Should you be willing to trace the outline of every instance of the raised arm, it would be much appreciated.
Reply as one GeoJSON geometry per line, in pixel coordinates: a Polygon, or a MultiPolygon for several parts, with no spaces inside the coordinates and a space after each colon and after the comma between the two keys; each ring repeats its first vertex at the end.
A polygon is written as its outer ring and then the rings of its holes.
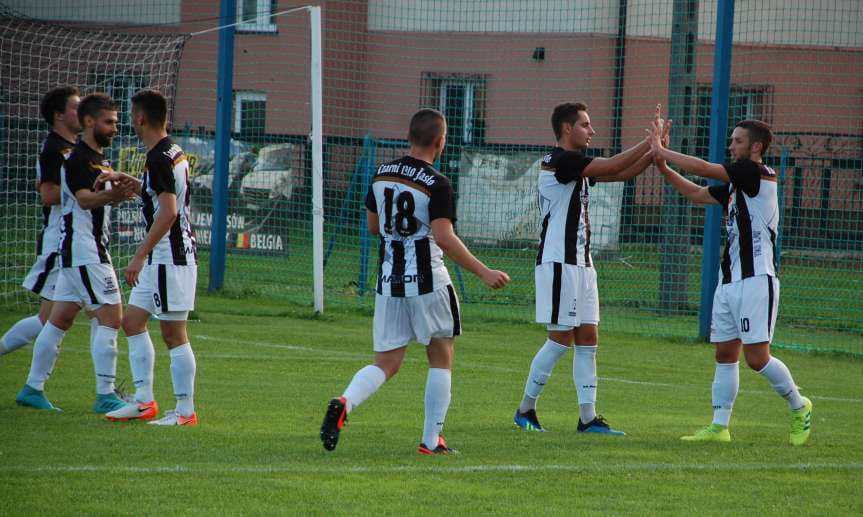
{"type": "Polygon", "coordinates": [[[601,176],[595,178],[597,182],[609,182],[626,181],[637,176],[646,170],[653,162],[653,156],[652,151],[647,151],[634,164],[619,172],[608,176],[601,176]]]}
{"type": "Polygon", "coordinates": [[[725,169],[722,165],[708,162],[696,157],[673,151],[662,146],[657,152],[657,158],[670,162],[677,165],[682,169],[690,173],[701,177],[715,179],[725,182],[730,181],[725,169]]]}
{"type": "Polygon", "coordinates": [[[622,172],[633,165],[650,149],[650,144],[646,138],[636,145],[610,158],[604,158],[598,157],[593,159],[583,172],[583,176],[600,178],[598,177],[613,175],[622,172]]]}
{"type": "Polygon", "coordinates": [[[710,192],[708,187],[698,185],[685,178],[671,169],[666,163],[662,162],[656,165],[665,178],[678,192],[686,197],[692,202],[700,205],[715,204],[719,204],[719,202],[710,192]]]}

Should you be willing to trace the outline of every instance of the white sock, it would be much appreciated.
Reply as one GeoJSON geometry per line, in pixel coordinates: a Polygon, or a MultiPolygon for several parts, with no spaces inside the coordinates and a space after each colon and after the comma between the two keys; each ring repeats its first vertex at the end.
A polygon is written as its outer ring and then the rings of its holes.
{"type": "Polygon", "coordinates": [[[40,391],[44,391],[44,386],[46,381],[51,374],[60,350],[60,345],[63,339],[65,332],[56,327],[47,321],[34,342],[32,361],[29,375],[26,383],[31,387],[40,391]]]}
{"type": "Polygon", "coordinates": [[[153,385],[155,354],[154,346],[151,340],[149,333],[145,330],[143,333],[128,337],[129,359],[133,380],[136,390],[135,397],[136,401],[144,403],[154,401],[153,385]]]}
{"type": "Polygon", "coordinates": [[[436,448],[438,441],[438,437],[441,432],[451,399],[451,369],[429,368],[425,393],[425,417],[422,440],[422,444],[431,449],[436,448]]]}
{"type": "Polygon", "coordinates": [[[97,394],[109,394],[114,393],[115,385],[117,357],[118,353],[117,348],[117,340],[118,330],[105,326],[99,325],[92,337],[91,346],[91,354],[94,366],[96,381],[96,390],[97,394]]]}
{"type": "Polygon", "coordinates": [[[97,331],[99,326],[100,326],[98,318],[94,317],[90,319],[90,340],[91,350],[96,337],[97,331]]]}
{"type": "Polygon", "coordinates": [[[357,372],[342,395],[347,400],[347,406],[346,411],[349,413],[379,389],[383,385],[386,380],[386,375],[383,370],[375,365],[368,365],[357,372]]]}
{"type": "Polygon", "coordinates": [[[725,427],[729,426],[732,409],[735,400],[739,389],[739,362],[732,363],[716,363],[714,379],[712,386],[713,424],[717,424],[725,427]]]}
{"type": "Polygon", "coordinates": [[[597,383],[596,362],[596,354],[597,346],[582,346],[576,345],[575,349],[573,369],[573,377],[576,388],[579,405],[580,422],[587,424],[597,417],[595,408],[597,383]]]}
{"type": "Polygon", "coordinates": [[[519,408],[519,412],[523,413],[535,409],[537,400],[541,394],[547,381],[551,374],[554,367],[559,360],[570,348],[548,339],[538,351],[532,360],[524,391],[524,396],[519,408]]]}
{"type": "Polygon", "coordinates": [[[194,381],[196,370],[196,363],[194,354],[189,343],[186,343],[170,350],[172,381],[177,402],[176,411],[182,416],[186,417],[191,416],[194,412],[194,381]]]}
{"type": "Polygon", "coordinates": [[[768,362],[762,370],[758,372],[764,376],[770,383],[774,390],[781,396],[788,401],[789,407],[793,410],[804,407],[804,402],[787,366],[781,361],[775,357],[771,356],[768,362]]]}
{"type": "Polygon", "coordinates": [[[18,321],[0,338],[0,355],[4,355],[24,346],[37,337],[44,325],[36,314],[18,321]]]}

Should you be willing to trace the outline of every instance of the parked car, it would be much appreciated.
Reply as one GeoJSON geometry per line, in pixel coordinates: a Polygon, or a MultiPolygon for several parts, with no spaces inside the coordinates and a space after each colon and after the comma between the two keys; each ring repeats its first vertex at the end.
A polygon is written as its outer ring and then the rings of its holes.
{"type": "Polygon", "coordinates": [[[282,212],[286,212],[295,184],[295,173],[294,160],[297,149],[293,143],[267,145],[261,148],[258,153],[257,159],[251,172],[242,177],[240,192],[244,212],[255,224],[276,223],[279,218],[284,218],[282,212]]]}

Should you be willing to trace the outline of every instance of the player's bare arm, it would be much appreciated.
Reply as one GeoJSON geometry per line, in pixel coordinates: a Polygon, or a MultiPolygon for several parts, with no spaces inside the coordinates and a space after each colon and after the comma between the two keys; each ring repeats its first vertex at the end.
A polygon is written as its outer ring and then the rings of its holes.
{"type": "Polygon", "coordinates": [[[709,192],[707,188],[691,182],[669,167],[661,152],[668,143],[671,124],[670,119],[667,123],[660,118],[652,121],[651,126],[647,131],[648,137],[655,160],[658,169],[668,183],[672,185],[678,192],[694,203],[702,205],[719,203],[709,192]]]}
{"type": "MultiPolygon", "coordinates": [[[[610,158],[596,158],[584,169],[583,176],[588,177],[594,177],[599,181],[625,181],[643,172],[649,165],[650,158],[644,157],[651,152],[651,146],[649,136],[636,145],[610,158]],[[610,179],[599,179],[604,176],[610,179]]],[[[663,122],[661,115],[661,104],[656,104],[653,122],[662,128],[663,122]]],[[[662,139],[668,134],[661,134],[662,139]]]]}
{"type": "Polygon", "coordinates": [[[596,182],[609,182],[626,181],[639,175],[647,169],[654,161],[652,151],[648,150],[632,165],[624,170],[612,175],[596,177],[596,182]]]}
{"type": "Polygon", "coordinates": [[[94,182],[94,187],[97,187],[109,181],[123,189],[132,191],[137,196],[141,196],[142,183],[139,179],[129,174],[117,171],[102,172],[94,182]]]}
{"type": "Polygon", "coordinates": [[[117,188],[115,189],[109,189],[94,191],[87,189],[80,189],[75,192],[75,196],[82,209],[87,210],[98,208],[113,203],[119,202],[133,197],[134,193],[124,188],[117,188]]]}
{"type": "Polygon", "coordinates": [[[718,204],[718,202],[709,192],[707,187],[701,186],[685,178],[671,168],[664,162],[656,166],[664,177],[666,181],[674,187],[678,192],[686,197],[694,203],[701,205],[714,204],[718,204]]]}
{"type": "Polygon", "coordinates": [[[651,140],[650,144],[657,161],[661,160],[675,164],[687,172],[701,177],[719,180],[725,182],[729,182],[730,180],[724,167],[720,164],[711,163],[696,157],[673,151],[662,145],[660,140],[662,131],[665,131],[663,122],[661,120],[652,122],[654,129],[649,131],[650,135],[647,139],[651,140]]]}
{"type": "Polygon", "coordinates": [[[583,170],[583,176],[588,177],[597,177],[613,175],[618,173],[632,166],[650,149],[650,145],[647,139],[644,139],[636,145],[610,158],[603,158],[599,157],[592,160],[590,164],[583,170]]]}
{"type": "Polygon", "coordinates": [[[502,288],[510,281],[510,277],[503,271],[493,270],[489,268],[472,254],[457,235],[455,234],[451,220],[447,218],[438,218],[431,221],[432,233],[436,242],[446,256],[481,279],[487,285],[494,289],[502,288]]]}
{"type": "Polygon", "coordinates": [[[60,205],[60,186],[56,184],[47,181],[45,182],[39,182],[38,189],[43,206],[47,206],[60,205]]]}
{"type": "Polygon", "coordinates": [[[379,218],[377,213],[367,210],[367,226],[368,230],[371,234],[376,236],[379,235],[379,218]]]}
{"type": "Polygon", "coordinates": [[[125,272],[125,279],[128,285],[134,287],[138,282],[138,277],[151,251],[168,232],[176,220],[177,216],[177,197],[175,193],[164,192],[158,195],[159,207],[150,229],[144,239],[138,247],[135,254],[130,261],[125,272]]]}

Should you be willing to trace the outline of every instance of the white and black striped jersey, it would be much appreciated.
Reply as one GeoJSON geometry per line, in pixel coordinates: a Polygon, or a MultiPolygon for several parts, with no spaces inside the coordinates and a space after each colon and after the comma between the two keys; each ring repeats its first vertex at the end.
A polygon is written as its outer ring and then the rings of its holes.
{"type": "Polygon", "coordinates": [[[536,264],[554,262],[588,267],[592,266],[590,251],[589,186],[595,184],[595,180],[583,177],[582,173],[593,159],[580,152],[564,150],[560,147],[556,147],[543,158],[538,179],[538,191],[541,227],[541,232],[536,264]]]}
{"type": "MultiPolygon", "coordinates": [[[[36,166],[37,178],[37,183],[52,183],[60,187],[61,181],[61,168],[64,162],[69,156],[75,144],[66,140],[56,132],[51,131],[43,143],[36,166]]],[[[42,255],[52,253],[58,250],[60,240],[62,211],[60,204],[56,205],[42,205],[42,211],[43,219],[42,228],[37,239],[37,246],[36,251],[37,255],[42,255]]]]}
{"type": "Polygon", "coordinates": [[[93,191],[94,182],[101,173],[112,171],[110,163],[104,156],[87,145],[82,139],[78,141],[61,169],[61,193],[62,225],[60,247],[62,267],[74,267],[96,263],[111,264],[111,259],[108,249],[109,239],[110,205],[87,210],[81,208],[75,195],[80,190],[85,189],[93,191]]]}
{"type": "Polygon", "coordinates": [[[743,159],[724,166],[731,181],[729,184],[717,185],[708,187],[710,194],[726,209],[726,222],[727,240],[721,264],[721,280],[723,284],[759,275],[777,276],[775,249],[779,217],[776,173],[772,169],[748,159],[743,159]]]}
{"type": "Polygon", "coordinates": [[[147,154],[141,189],[142,209],[148,232],[160,210],[159,195],[163,193],[175,194],[177,211],[174,221],[169,231],[157,244],[148,256],[148,264],[193,265],[197,264],[196,245],[190,219],[189,163],[182,149],[171,138],[166,136],[155,145],[147,154]]]}
{"type": "Polygon", "coordinates": [[[431,164],[408,156],[382,165],[378,169],[369,188],[365,201],[367,209],[378,214],[380,236],[377,293],[384,296],[405,297],[427,294],[450,285],[450,277],[443,261],[443,252],[435,242],[431,229],[431,221],[438,218],[456,219],[453,188],[449,180],[434,169],[431,164]]]}

